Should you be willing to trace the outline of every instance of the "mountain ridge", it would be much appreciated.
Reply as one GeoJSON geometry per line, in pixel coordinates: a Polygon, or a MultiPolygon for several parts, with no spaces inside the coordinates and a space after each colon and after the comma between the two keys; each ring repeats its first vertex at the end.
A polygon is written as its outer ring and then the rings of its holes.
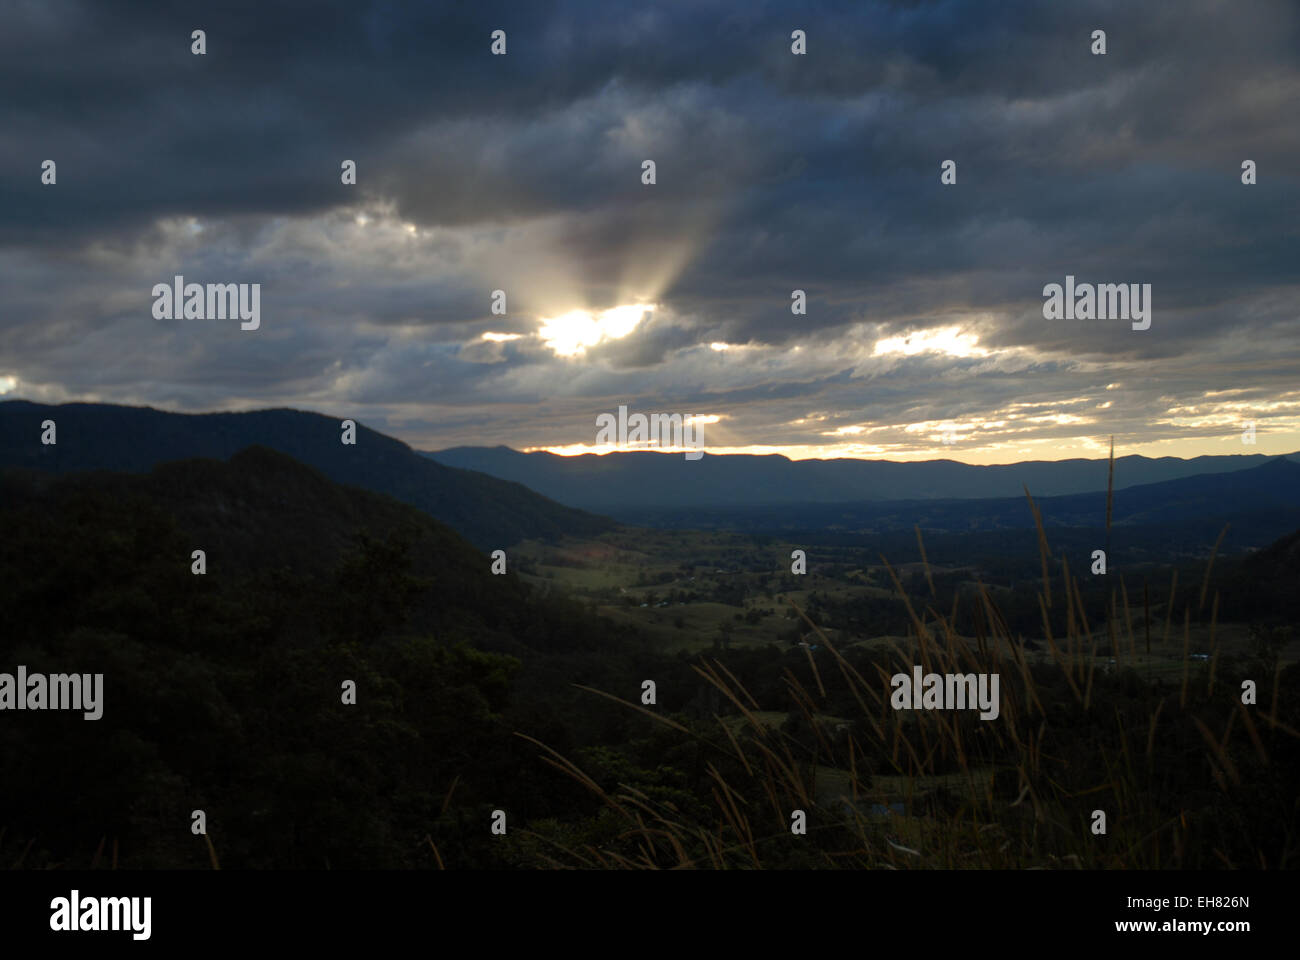
{"type": "MultiPolygon", "coordinates": [[[[1228,524],[1222,548],[1230,552],[1260,548],[1300,526],[1300,464],[1281,456],[1253,468],[1223,473],[1197,475],[1114,491],[1112,525],[1117,543],[1183,552],[1209,550],[1228,524]]],[[[830,532],[845,542],[875,537],[901,538],[904,543],[912,541],[914,528],[920,528],[932,544],[935,535],[995,537],[1017,531],[1033,533],[1034,516],[1022,491],[1017,498],[869,501],[845,504],[737,505],[726,507],[647,508],[620,510],[615,516],[624,522],[668,529],[722,530],[754,534],[799,536],[816,530],[823,541],[830,532]]],[[[1100,546],[1105,538],[1107,492],[1103,491],[1052,497],[1030,492],[1053,542],[1082,540],[1100,546]]]]}
{"type": "MultiPolygon", "coordinates": [[[[632,451],[564,457],[544,451],[522,452],[499,446],[452,448],[420,454],[445,465],[474,470],[518,482],[560,502],[617,515],[621,508],[767,506],[791,503],[821,504],[920,499],[984,499],[1019,496],[1026,485],[1037,496],[1057,496],[1106,491],[1109,468],[1108,460],[1025,461],[1017,464],[973,465],[951,460],[905,461],[840,459],[795,461],[778,454],[707,455],[691,463],[681,455],[649,451],[632,451]]],[[[1262,453],[1191,458],[1127,456],[1115,460],[1116,490],[1190,476],[1248,469],[1274,459],[1262,453]]],[[[1285,459],[1300,460],[1300,454],[1281,454],[1285,459]]]]}
{"type": "Polygon", "coordinates": [[[226,461],[249,446],[267,446],[318,470],[333,481],[388,495],[421,509],[483,549],[501,548],[528,538],[550,539],[567,534],[590,535],[610,528],[612,521],[553,501],[517,483],[436,463],[401,441],[357,423],[355,447],[341,444],[340,420],[314,412],[283,408],[241,412],[175,413],[148,407],[85,403],[51,405],[16,399],[0,401],[0,467],[35,469],[59,474],[92,470],[144,473],[161,463],[198,458],[226,461]],[[46,446],[40,442],[42,420],[56,422],[57,444],[46,446]]]}

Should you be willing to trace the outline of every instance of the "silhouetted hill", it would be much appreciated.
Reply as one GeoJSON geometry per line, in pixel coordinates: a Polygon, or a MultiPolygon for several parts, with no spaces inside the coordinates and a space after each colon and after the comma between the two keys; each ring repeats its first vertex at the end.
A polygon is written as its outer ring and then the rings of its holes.
{"type": "MultiPolygon", "coordinates": [[[[205,809],[223,865],[238,867],[410,866],[430,860],[418,841],[431,833],[453,863],[485,864],[494,853],[488,832],[465,829],[465,810],[484,814],[519,782],[521,766],[534,760],[514,732],[522,714],[507,717],[513,698],[541,677],[550,700],[531,695],[525,716],[544,727],[568,711],[577,730],[596,725],[572,707],[572,679],[605,682],[618,634],[571,604],[536,594],[511,573],[492,575],[489,558],[424,512],[390,497],[338,484],[279,451],[253,447],[225,461],[198,459],[161,465],[147,474],[96,472],[63,475],[13,468],[0,470],[0,672],[103,674],[102,717],[87,721],[80,711],[6,710],[0,723],[0,804],[6,836],[30,839],[29,865],[88,864],[101,837],[109,838],[127,867],[203,867],[207,849],[189,833],[190,810],[205,809]],[[437,809],[451,788],[460,807],[457,819],[440,820],[437,809]],[[192,551],[206,552],[206,573],[192,572],[192,551]],[[347,681],[356,685],[354,703],[343,700],[347,681]]],[[[521,805],[572,810],[574,790],[533,783],[521,805]]]]}
{"type": "Polygon", "coordinates": [[[1252,555],[1244,564],[1244,568],[1251,576],[1278,580],[1288,582],[1294,588],[1292,592],[1300,599],[1300,530],[1297,530],[1252,555]]]}
{"type": "MultiPolygon", "coordinates": [[[[566,457],[543,452],[523,453],[501,446],[492,448],[462,447],[424,454],[444,465],[473,470],[521,483],[562,503],[627,519],[626,510],[655,507],[767,506],[794,503],[846,503],[879,500],[1016,497],[1026,484],[1037,497],[1106,491],[1108,460],[1032,461],[1007,465],[978,466],[945,460],[914,462],[845,459],[792,461],[781,455],[706,455],[698,461],[687,461],[682,454],[636,451],[566,457]]],[[[1257,455],[1207,456],[1188,459],[1127,456],[1116,459],[1115,482],[1118,489],[1194,475],[1248,469],[1268,461],[1268,456],[1257,455]]]]}
{"type": "MultiPolygon", "coordinates": [[[[19,597],[11,599],[10,615],[43,617],[47,626],[60,620],[69,606],[53,599],[60,590],[105,580],[146,582],[151,572],[172,571],[160,584],[163,592],[176,586],[193,593],[189,557],[196,548],[206,552],[207,576],[228,583],[233,578],[317,578],[336,570],[354,551],[409,554],[409,572],[421,581],[421,622],[427,629],[445,624],[500,629],[522,625],[524,594],[516,578],[491,575],[488,558],[451,529],[391,497],[333,483],[318,471],[268,447],[250,447],[226,461],[198,459],[161,464],[146,475],[95,471],[58,476],[12,468],[0,472],[7,556],[36,556],[36,546],[20,542],[20,530],[56,540],[59,545],[35,575],[45,584],[35,592],[50,602],[25,610],[19,597]],[[88,552],[78,533],[88,524],[113,529],[110,553],[101,544],[88,552]]],[[[401,584],[378,581],[352,584],[372,598],[364,607],[375,615],[376,633],[385,619],[381,610],[401,584]]],[[[125,620],[119,626],[147,629],[151,618],[143,613],[139,620],[125,620]]],[[[332,607],[338,599],[330,595],[321,601],[332,607]]]]}
{"type": "Polygon", "coordinates": [[[508,546],[522,539],[592,534],[610,527],[609,520],[557,504],[516,483],[437,464],[397,440],[357,424],[357,445],[342,445],[339,420],[290,408],[241,413],[179,414],[144,408],[78,403],[50,406],[18,400],[0,402],[0,466],[33,468],[61,473],[90,470],[143,472],[160,463],[196,457],[224,460],[250,445],[264,445],[318,469],[334,481],[390,495],[423,510],[485,549],[508,546]],[[57,445],[40,444],[40,423],[47,418],[57,422],[57,445]]]}
{"type": "Polygon", "coordinates": [[[1223,578],[1220,588],[1223,597],[1222,616],[1253,620],[1279,620],[1295,628],[1300,622],[1300,528],[1246,557],[1238,567],[1230,568],[1223,578]]]}

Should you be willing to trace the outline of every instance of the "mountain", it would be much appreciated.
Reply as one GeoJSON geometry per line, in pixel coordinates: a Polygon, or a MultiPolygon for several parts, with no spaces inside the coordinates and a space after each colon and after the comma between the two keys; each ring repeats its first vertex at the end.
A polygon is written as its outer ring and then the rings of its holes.
{"type": "Polygon", "coordinates": [[[1300,528],[1253,553],[1238,567],[1229,569],[1222,579],[1223,616],[1246,620],[1275,620],[1288,625],[1293,632],[1300,623],[1300,528]]]}
{"type": "MultiPolygon", "coordinates": [[[[257,579],[270,589],[278,578],[323,579],[352,563],[349,591],[371,598],[351,611],[336,609],[344,585],[336,583],[321,601],[330,608],[333,626],[366,613],[366,629],[381,633],[385,606],[397,606],[402,577],[369,577],[366,565],[404,563],[421,586],[419,615],[426,627],[475,624],[470,633],[507,629],[513,634],[523,622],[524,591],[514,577],[492,576],[489,559],[452,530],[422,512],[384,495],[333,483],[320,472],[268,447],[252,446],[224,461],[196,459],[164,463],[143,474],[90,471],[61,475],[11,468],[0,472],[0,513],[6,534],[1,555],[20,567],[45,553],[44,561],[24,579],[11,569],[8,586],[25,582],[25,591],[8,597],[7,611],[20,623],[54,631],[77,605],[98,606],[82,596],[76,603],[53,601],[64,585],[116,587],[129,583],[152,585],[127,602],[143,602],[183,587],[192,591],[191,552],[202,548],[210,584],[257,579]],[[51,544],[42,548],[31,541],[35,536],[51,544]]],[[[112,627],[131,633],[151,632],[157,614],[112,619],[112,627]]]]}
{"type": "MultiPolygon", "coordinates": [[[[1258,466],[1229,473],[1206,474],[1115,490],[1112,507],[1113,528],[1176,529],[1195,541],[1213,541],[1226,521],[1234,524],[1232,543],[1239,547],[1263,545],[1300,524],[1300,463],[1279,457],[1258,466]]],[[[963,534],[1034,527],[1034,518],[1023,492],[1009,498],[875,501],[840,504],[789,504],[777,508],[757,506],[646,508],[621,510],[621,519],[654,527],[725,529],[764,532],[830,530],[863,533],[921,530],[963,534]]],[[[1099,529],[1105,526],[1107,494],[1103,492],[1041,497],[1030,488],[1045,527],[1099,529]]]]}
{"type": "MultiPolygon", "coordinates": [[[[522,453],[506,447],[460,447],[424,454],[437,462],[521,483],[559,502],[625,519],[643,508],[707,507],[856,502],[875,500],[1018,497],[1026,484],[1036,497],[1106,491],[1108,460],[1031,461],[1006,465],[977,466],[946,460],[911,462],[845,459],[793,461],[781,455],[706,455],[698,461],[687,461],[683,455],[644,451],[565,457],[543,452],[522,453]]],[[[1250,469],[1271,459],[1265,455],[1251,454],[1184,459],[1125,456],[1115,460],[1116,490],[1195,475],[1250,469]]]]}
{"type": "Polygon", "coordinates": [[[573,810],[573,791],[530,775],[539,764],[514,732],[532,721],[548,731],[561,715],[579,732],[600,726],[579,704],[572,680],[631,688],[643,672],[611,676],[611,662],[627,673],[626,640],[583,609],[532,590],[513,573],[493,575],[488,557],[425,512],[381,494],[335,484],[318,471],[270,448],[250,447],[225,461],[198,459],[167,463],[147,473],[0,471],[0,673],[82,673],[102,678],[95,719],[77,711],[7,710],[0,715],[0,810],[4,810],[7,865],[16,834],[31,866],[92,865],[98,838],[106,836],[124,868],[202,868],[209,855],[187,830],[195,806],[207,811],[223,867],[304,869],[425,866],[433,859],[412,839],[432,836],[450,862],[466,867],[499,864],[489,831],[468,831],[466,818],[510,797],[512,815],[573,810]],[[193,571],[192,551],[206,552],[204,574],[193,571]],[[451,817],[439,818],[439,807],[454,799],[451,817]]]}
{"type": "Polygon", "coordinates": [[[564,506],[513,482],[436,463],[397,440],[357,424],[355,445],[341,444],[340,421],[319,414],[288,409],[232,413],[178,414],[147,408],[78,403],[53,406],[16,400],[0,402],[0,467],[21,467],[61,473],[90,470],[144,472],[161,463],[190,458],[227,459],[248,446],[263,445],[316,468],[333,481],[387,494],[423,510],[484,549],[502,548],[524,539],[594,534],[611,527],[610,520],[564,506]],[[57,424],[57,444],[41,444],[41,423],[48,418],[57,424]]]}

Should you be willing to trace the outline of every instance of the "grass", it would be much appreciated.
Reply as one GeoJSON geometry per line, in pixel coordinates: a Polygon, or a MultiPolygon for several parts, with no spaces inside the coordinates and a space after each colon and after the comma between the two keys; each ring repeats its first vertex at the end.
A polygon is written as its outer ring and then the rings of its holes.
{"type": "Polygon", "coordinates": [[[693,817],[628,785],[607,791],[573,763],[535,739],[543,760],[583,784],[605,804],[606,838],[529,836],[552,867],[646,869],[812,867],[901,869],[1004,868],[1038,869],[1287,866],[1296,853],[1296,792],[1271,765],[1271,752],[1293,750],[1300,734],[1278,716],[1277,676],[1260,678],[1260,705],[1248,708],[1222,680],[1216,596],[1206,597],[1210,577],[1176,592],[1162,620],[1119,585],[1104,623],[1088,624],[1079,579],[1063,558],[1053,558],[1037,507],[1025,490],[1037,529],[1043,579],[1040,601],[1046,647],[1035,656],[1001,622],[994,593],[980,587],[983,630],[972,639],[955,633],[950,612],[931,609],[927,597],[908,598],[896,571],[880,558],[912,619],[911,637],[881,644],[889,653],[865,670],[845,657],[791,595],[786,602],[828,653],[808,658],[810,683],[788,672],[786,681],[802,735],[791,734],[783,713],[763,710],[721,659],[701,659],[692,669],[718,692],[730,715],[697,725],[594,690],[696,742],[705,757],[713,800],[710,814],[693,817]],[[937,673],[997,672],[1002,678],[1000,718],[984,723],[960,711],[894,711],[887,701],[891,672],[908,672],[916,662],[937,673]],[[826,718],[827,682],[849,689],[859,712],[854,718],[826,718]],[[792,836],[789,823],[795,809],[807,813],[809,837],[792,836]],[[872,815],[872,803],[904,803],[905,816],[872,815]],[[1217,616],[1193,628],[1190,614],[1209,602],[1217,616]],[[1096,652],[1103,638],[1114,647],[1114,667],[1096,652]],[[1140,695],[1120,704],[1117,690],[1137,683],[1140,695]],[[1053,635],[1054,611],[1066,611],[1066,630],[1053,635]],[[1106,813],[1106,833],[1093,832],[1097,809],[1106,813]],[[1145,621],[1150,620],[1154,653],[1146,654],[1145,621]],[[1177,777],[1204,769],[1204,784],[1177,777]],[[1206,662],[1189,659],[1199,649],[1213,652],[1206,662]],[[1155,693],[1151,681],[1167,683],[1167,691],[1155,693]]]}

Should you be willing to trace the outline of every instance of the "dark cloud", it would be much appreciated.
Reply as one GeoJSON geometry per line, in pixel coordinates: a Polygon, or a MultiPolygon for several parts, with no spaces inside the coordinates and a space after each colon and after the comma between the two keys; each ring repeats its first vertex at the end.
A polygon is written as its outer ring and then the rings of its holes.
{"type": "Polygon", "coordinates": [[[930,421],[998,422],[1018,399],[1053,404],[1057,420],[1030,427],[1042,439],[1118,434],[1134,444],[1229,435],[1233,417],[1258,416],[1300,444],[1300,408],[1288,398],[1300,352],[1296,311],[1299,197],[1300,9],[1285,0],[1167,4],[1009,2],[661,3],[641,9],[607,2],[290,4],[79,3],[46,0],[6,5],[0,26],[0,391],[43,398],[88,397],[188,408],[281,404],[352,409],[425,445],[591,443],[588,420],[621,398],[722,416],[718,429],[737,444],[823,444],[874,437],[890,449],[922,448],[930,421]],[[149,289],[178,273],[202,281],[263,283],[263,331],[151,319],[149,289]],[[1119,321],[1044,321],[1041,289],[1070,273],[1081,281],[1151,283],[1155,313],[1148,332],[1119,321]],[[558,357],[535,336],[541,318],[632,300],[654,299],[662,309],[628,335],[592,343],[580,358],[558,357]],[[951,329],[978,336],[978,351],[955,346],[910,356],[876,346],[910,331],[951,329]],[[507,30],[508,56],[489,55],[490,33],[507,30]],[[808,291],[808,315],[790,314],[790,290],[808,291]],[[358,186],[338,182],[342,159],[358,162],[358,186]],[[958,162],[957,186],[939,185],[940,162],[958,162]],[[58,161],[58,186],[39,183],[42,160],[58,161]],[[808,56],[790,55],[790,32],[807,31],[808,56]],[[190,31],[207,31],[207,56],[190,55],[190,31]],[[507,316],[488,312],[493,289],[509,293],[507,316]],[[1088,52],[1093,29],[1107,30],[1107,56],[1088,52]],[[1240,184],[1244,159],[1258,163],[1259,185],[1240,184]],[[642,160],[657,162],[657,184],[640,183],[642,160]]]}

